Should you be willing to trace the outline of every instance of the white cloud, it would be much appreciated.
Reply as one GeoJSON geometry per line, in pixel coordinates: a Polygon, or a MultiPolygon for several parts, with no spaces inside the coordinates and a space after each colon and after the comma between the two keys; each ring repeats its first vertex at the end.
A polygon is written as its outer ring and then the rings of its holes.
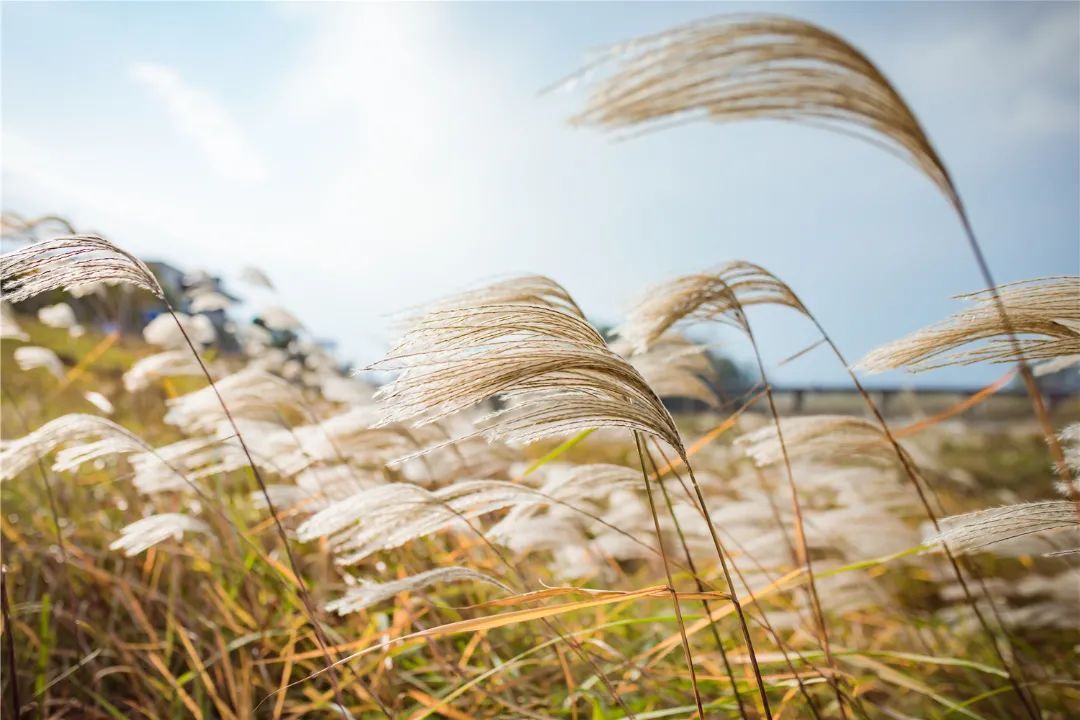
{"type": "Polygon", "coordinates": [[[266,168],[261,156],[248,140],[240,126],[223,106],[207,93],[187,83],[173,68],[153,63],[135,63],[130,70],[132,77],[149,89],[164,103],[177,129],[193,140],[216,171],[225,179],[241,181],[257,181],[266,178],[266,168]]]}

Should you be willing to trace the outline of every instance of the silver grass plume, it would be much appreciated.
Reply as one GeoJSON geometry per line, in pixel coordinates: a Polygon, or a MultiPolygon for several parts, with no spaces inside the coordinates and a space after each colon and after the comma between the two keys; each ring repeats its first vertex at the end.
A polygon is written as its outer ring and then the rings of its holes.
{"type": "Polygon", "coordinates": [[[148,388],[156,380],[163,378],[175,376],[188,376],[201,375],[201,370],[197,362],[190,353],[186,350],[171,350],[158,353],[141,358],[132,364],[130,368],[123,374],[123,381],[126,392],[133,393],[148,388]]]}
{"type": "Polygon", "coordinates": [[[216,339],[216,331],[209,318],[204,315],[187,315],[183,313],[175,312],[158,315],[143,328],[142,334],[147,343],[167,349],[183,349],[187,347],[185,335],[198,345],[208,345],[216,339]]]}
{"type": "MultiPolygon", "coordinates": [[[[484,534],[492,541],[510,547],[520,552],[529,547],[519,536],[522,526],[535,517],[541,509],[548,508],[549,516],[553,514],[560,516],[573,512],[567,507],[582,508],[596,501],[607,500],[613,491],[622,487],[636,487],[642,484],[640,473],[624,466],[601,464],[590,464],[578,466],[548,466],[547,479],[537,490],[545,498],[537,502],[528,502],[513,506],[506,514],[484,534]]],[[[580,524],[581,518],[574,518],[580,524]]],[[[537,537],[535,541],[545,540],[537,537]]]]}
{"type": "Polygon", "coordinates": [[[584,314],[570,295],[560,284],[545,276],[539,275],[520,275],[497,281],[435,301],[427,309],[449,308],[473,305],[493,305],[516,304],[544,306],[564,311],[584,318],[584,314]]]}
{"type": "Polygon", "coordinates": [[[1015,504],[947,517],[940,520],[941,530],[926,540],[927,544],[946,545],[956,554],[970,553],[994,544],[1037,533],[1064,528],[1080,528],[1080,520],[1071,501],[1060,500],[1015,504]]]}
{"type": "Polygon", "coordinates": [[[302,324],[298,318],[287,310],[279,306],[271,306],[260,311],[259,316],[263,321],[266,326],[272,330],[294,330],[302,327],[302,324]]]}
{"type": "Polygon", "coordinates": [[[388,599],[402,592],[411,592],[437,584],[463,582],[467,581],[484,583],[496,586],[506,592],[511,592],[510,588],[498,580],[482,573],[464,567],[455,566],[433,569],[407,577],[383,583],[375,583],[362,580],[360,585],[349,588],[343,596],[324,605],[327,611],[345,615],[362,610],[388,599]]]}
{"type": "Polygon", "coordinates": [[[164,293],[154,275],[142,261],[103,238],[92,235],[71,235],[26,245],[0,257],[0,279],[4,301],[19,302],[51,290],[68,290],[100,282],[128,283],[149,291],[164,300],[164,293]]]}
{"type": "Polygon", "coordinates": [[[650,289],[639,303],[628,313],[626,321],[616,331],[621,340],[629,345],[635,353],[643,353],[660,341],[671,328],[682,322],[703,321],[717,321],[732,325],[745,332],[749,332],[749,326],[742,308],[750,305],[773,304],[791,308],[808,316],[805,308],[789,287],[762,267],[743,261],[735,261],[723,265],[712,271],[681,276],[650,289]]]}
{"type": "MultiPolygon", "coordinates": [[[[326,502],[316,494],[311,493],[299,485],[277,484],[268,484],[266,493],[277,510],[287,509],[305,510],[313,512],[326,506],[326,502]]],[[[254,507],[265,509],[268,507],[265,496],[260,489],[249,494],[254,507]]]]}
{"type": "MultiPolygon", "coordinates": [[[[788,454],[791,459],[818,459],[823,460],[856,456],[868,459],[895,460],[895,451],[887,441],[879,425],[871,421],[857,417],[840,415],[819,415],[813,416],[784,418],[780,422],[788,454]]],[[[735,441],[758,466],[765,466],[780,462],[783,458],[783,451],[775,425],[768,425],[740,436],[735,441]]]]}
{"type": "Polygon", "coordinates": [[[77,325],[77,319],[71,306],[66,303],[62,302],[53,305],[45,306],[39,309],[37,315],[40,322],[47,326],[56,328],[69,329],[77,325]]]}
{"type": "Polygon", "coordinates": [[[130,524],[122,529],[122,536],[110,544],[110,549],[121,550],[129,557],[142,553],[151,547],[169,539],[180,540],[186,532],[210,533],[210,527],[200,520],[180,513],[164,513],[152,515],[130,524]]]}
{"type": "Polygon", "coordinates": [[[39,368],[45,369],[58,379],[62,379],[64,375],[64,365],[55,352],[47,348],[36,346],[24,346],[14,349],[13,358],[22,371],[28,371],[39,368]]]}
{"type": "Polygon", "coordinates": [[[190,294],[191,298],[190,310],[194,313],[200,313],[211,312],[228,309],[233,304],[233,300],[226,296],[218,292],[210,290],[201,290],[201,291],[190,294]]]}
{"type": "Polygon", "coordinates": [[[1020,359],[1017,348],[1024,357],[1047,361],[1080,355],[1080,277],[1056,277],[1030,280],[998,286],[996,290],[1007,311],[1012,332],[1028,336],[1019,340],[1015,347],[1008,337],[1010,329],[1003,324],[991,290],[958,296],[973,302],[972,306],[940,323],[874,350],[856,364],[855,368],[873,373],[903,367],[915,372],[951,365],[966,365],[981,362],[1012,362],[1020,359]],[[953,352],[966,345],[978,342],[984,343],[972,349],[953,352]]]}
{"type": "Polygon", "coordinates": [[[433,492],[410,483],[394,483],[361,491],[344,500],[333,503],[317,512],[298,527],[297,534],[301,542],[327,536],[338,564],[346,565],[358,562],[378,551],[396,548],[416,539],[458,525],[464,520],[523,503],[541,503],[545,499],[534,490],[514,483],[495,481],[461,481],[433,492]]]}
{"type": "Polygon", "coordinates": [[[1067,570],[1052,576],[1046,576],[1033,574],[1025,575],[1006,589],[1007,593],[1016,595],[1027,600],[1003,611],[1006,620],[1010,625],[1027,628],[1038,627],[1048,627],[1059,628],[1067,632],[1075,632],[1080,611],[1080,595],[1077,591],[1077,583],[1075,570],[1067,570]]]}
{"type": "Polygon", "coordinates": [[[75,229],[69,221],[64,218],[54,215],[45,215],[27,219],[15,212],[4,212],[0,217],[0,234],[5,239],[18,240],[26,242],[33,242],[43,237],[62,235],[73,235],[77,234],[75,229]]]}
{"type": "Polygon", "coordinates": [[[83,394],[84,399],[106,415],[112,415],[115,409],[114,406],[110,400],[102,394],[96,391],[88,391],[83,394]]]}
{"type": "Polygon", "coordinates": [[[215,386],[209,386],[170,400],[164,421],[191,432],[200,432],[212,429],[227,419],[220,395],[232,416],[238,418],[256,418],[265,415],[274,416],[274,408],[281,406],[303,409],[304,405],[296,387],[281,378],[256,369],[244,369],[215,382],[215,386]]]}
{"type": "MultiPolygon", "coordinates": [[[[94,446],[93,457],[102,456],[101,448],[107,445],[114,452],[134,452],[147,449],[145,443],[129,431],[109,420],[99,416],[80,414],[69,414],[48,422],[24,437],[5,444],[0,452],[0,481],[15,477],[28,467],[63,445],[79,442],[102,441],[103,445],[94,446]]],[[[64,457],[59,469],[69,469],[86,460],[74,461],[82,453],[90,452],[85,447],[78,453],[72,453],[64,457]]]]}
{"type": "Polygon", "coordinates": [[[697,400],[711,406],[716,405],[717,395],[706,380],[716,375],[709,361],[706,348],[676,333],[668,332],[651,345],[644,353],[631,354],[629,343],[617,341],[611,345],[611,349],[626,357],[661,398],[688,398],[697,400]]]}
{"type": "Polygon", "coordinates": [[[263,288],[267,290],[274,291],[274,286],[267,273],[255,266],[248,265],[242,268],[239,276],[241,280],[251,285],[263,288]]]}
{"type": "MultiPolygon", "coordinates": [[[[562,292],[544,304],[506,303],[488,304],[489,293],[480,290],[443,301],[416,317],[385,359],[376,364],[373,369],[401,371],[397,378],[376,393],[383,409],[382,424],[410,421],[417,426],[436,421],[500,395],[509,407],[480,420],[479,429],[490,438],[525,443],[553,435],[606,426],[638,430],[661,438],[682,455],[683,447],[671,415],[637,370],[608,348],[601,335],[578,314],[566,310],[562,292]]],[[[499,285],[498,299],[514,296],[512,281],[499,285]]],[[[526,295],[533,299],[536,278],[525,278],[526,295]]],[[[542,286],[552,288],[552,280],[542,286]]]]}
{"type": "Polygon", "coordinates": [[[189,475],[193,475],[197,469],[211,462],[220,462],[222,455],[227,452],[216,438],[201,436],[181,440],[170,444],[131,454],[127,458],[134,472],[133,484],[140,493],[151,494],[168,491],[183,491],[191,488],[189,475]]]}
{"type": "MultiPolygon", "coordinates": [[[[986,584],[990,592],[1002,601],[999,613],[1006,624],[1012,627],[1035,628],[1046,627],[1075,632],[1080,611],[1080,595],[1077,591],[1076,569],[1067,569],[1062,572],[1049,576],[1033,573],[1027,573],[1017,578],[1008,580],[998,577],[987,578],[986,584]]],[[[938,612],[939,617],[961,632],[968,631],[971,619],[957,612],[956,606],[949,606],[938,612]]],[[[948,602],[962,597],[962,589],[954,584],[941,588],[940,595],[948,602]]]]}
{"type": "Polygon", "coordinates": [[[375,470],[359,470],[352,466],[328,464],[308,468],[295,475],[295,487],[301,492],[314,499],[309,507],[313,512],[331,502],[345,499],[358,492],[384,483],[381,473],[375,470]]]}
{"type": "Polygon", "coordinates": [[[604,58],[581,73],[608,73],[594,84],[585,110],[570,120],[574,123],[608,128],[653,127],[668,123],[701,119],[722,122],[756,119],[768,119],[801,122],[861,138],[883,148],[921,170],[959,210],[960,200],[944,165],[913,112],[877,67],[861,52],[831,32],[798,19],[764,15],[734,15],[691,23],[614,46],[604,58]]]}
{"type": "Polygon", "coordinates": [[[15,315],[10,306],[7,302],[0,302],[0,338],[17,340],[25,342],[29,340],[29,336],[24,332],[16,320],[15,315]]]}

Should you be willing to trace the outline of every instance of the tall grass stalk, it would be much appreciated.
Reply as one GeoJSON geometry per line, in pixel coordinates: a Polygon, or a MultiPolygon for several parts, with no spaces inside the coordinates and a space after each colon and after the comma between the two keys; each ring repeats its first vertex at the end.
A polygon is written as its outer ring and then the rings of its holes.
{"type": "MultiPolygon", "coordinates": [[[[830,645],[829,634],[819,595],[811,557],[806,537],[802,508],[790,461],[772,388],[767,376],[764,363],[750,324],[748,319],[745,323],[745,330],[753,350],[757,367],[762,379],[772,421],[776,430],[783,458],[786,478],[790,494],[796,540],[796,546],[799,565],[806,568],[808,579],[807,589],[817,631],[827,662],[833,671],[829,680],[834,689],[839,711],[842,718],[848,718],[839,684],[840,680],[835,659],[832,654],[830,645]]],[[[732,297],[741,314],[744,310],[732,291],[732,297]]]]}
{"type": "Polygon", "coordinates": [[[726,554],[708,510],[708,506],[688,458],[683,451],[681,458],[688,471],[697,503],[703,512],[713,545],[718,557],[728,590],[731,594],[731,600],[737,615],[745,644],[747,648],[757,686],[761,709],[767,720],[771,720],[772,712],[764,682],[759,667],[756,654],[743,609],[738,597],[728,565],[726,554]]]}
{"type": "Polygon", "coordinates": [[[22,706],[20,701],[18,668],[16,660],[14,640],[14,626],[11,619],[7,582],[8,570],[6,566],[0,566],[0,602],[2,606],[4,643],[5,647],[5,660],[9,673],[9,695],[11,707],[11,717],[17,719],[21,717],[22,706]]]}
{"type": "MultiPolygon", "coordinates": [[[[200,354],[172,305],[162,296],[169,313],[183,337],[185,342],[197,361],[204,376],[212,389],[233,432],[247,460],[252,475],[255,479],[285,550],[290,567],[296,580],[298,593],[314,632],[318,645],[325,655],[327,663],[327,668],[337,704],[343,711],[347,712],[325,634],[312,603],[302,572],[292,550],[288,537],[266,485],[258,469],[245,440],[215,382],[200,354]]],[[[362,682],[358,681],[386,718],[391,718],[392,714],[375,692],[366,688],[362,682]]]]}
{"type": "Polygon", "coordinates": [[[699,718],[704,718],[705,716],[698,685],[696,672],[683,618],[676,587],[673,581],[661,530],[645,459],[646,450],[643,446],[640,432],[635,432],[634,437],[637,452],[645,485],[646,495],[667,580],[668,589],[671,595],[672,603],[676,616],[688,670],[690,677],[699,718]]]}
{"type": "MultiPolygon", "coordinates": [[[[811,713],[815,718],[820,719],[820,711],[808,690],[800,674],[795,668],[790,658],[788,646],[773,627],[764,608],[758,600],[752,597],[753,591],[736,562],[732,562],[732,567],[747,593],[751,595],[753,604],[758,608],[760,618],[751,618],[763,627],[776,644],[786,664],[793,675],[801,693],[806,701],[811,713]]],[[[689,487],[680,474],[668,460],[659,444],[653,444],[670,472],[675,477],[690,503],[700,512],[689,487]]],[[[755,566],[770,581],[777,579],[770,573],[728,533],[728,538],[755,566]]],[[[794,650],[797,655],[821,677],[827,681],[828,676],[794,650]]],[[[670,502],[663,480],[663,473],[659,470],[655,470],[655,474],[670,506],[670,502]]],[[[795,610],[803,621],[802,613],[796,605],[795,610]]],[[[679,523],[672,512],[673,519],[678,529],[679,523]]],[[[689,558],[689,551],[684,542],[684,547],[689,558]]],[[[700,577],[695,574],[695,579],[701,581],[700,577]]],[[[783,533],[783,526],[781,522],[780,529],[783,533]]]]}
{"type": "MultiPolygon", "coordinates": [[[[666,486],[651,455],[646,452],[651,468],[650,474],[656,478],[656,482],[659,486],[664,499],[666,508],[675,528],[689,569],[696,585],[698,592],[703,593],[707,590],[694,561],[683,530],[676,513],[666,486]]],[[[740,717],[744,720],[749,720],[742,696],[739,690],[717,623],[710,622],[709,627],[718,650],[735,699],[737,704],[740,717]]],[[[712,613],[711,607],[707,599],[702,598],[701,603],[706,617],[711,617],[712,613]]],[[[654,445],[658,445],[654,440],[654,445]]]]}
{"type": "MultiPolygon", "coordinates": [[[[933,509],[923,489],[924,480],[920,481],[920,475],[909,455],[902,447],[885,418],[832,338],[813,314],[807,315],[839,362],[844,368],[864,403],[871,412],[900,463],[906,477],[915,490],[923,510],[937,532],[941,532],[937,513],[933,509]]],[[[980,609],[963,575],[959,562],[946,543],[942,546],[954,576],[962,589],[966,602],[970,606],[1000,663],[1006,672],[1013,691],[1020,700],[1030,718],[1036,720],[1042,716],[1034,695],[1025,691],[1013,668],[1000,647],[996,636],[980,609]]],[[[980,580],[984,598],[993,610],[996,617],[1000,618],[993,596],[980,580]]]]}

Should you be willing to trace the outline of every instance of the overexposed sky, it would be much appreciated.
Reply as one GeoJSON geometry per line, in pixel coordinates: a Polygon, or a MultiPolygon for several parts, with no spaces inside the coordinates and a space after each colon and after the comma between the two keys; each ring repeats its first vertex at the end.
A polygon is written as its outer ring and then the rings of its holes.
{"type": "MultiPolygon", "coordinates": [[[[762,263],[794,286],[851,358],[959,308],[948,296],[981,287],[955,216],[933,186],[914,170],[866,144],[790,124],[693,125],[626,141],[565,123],[585,101],[582,92],[538,92],[574,70],[605,44],[745,6],[720,4],[458,4],[454,5],[5,3],[2,7],[2,207],[27,215],[56,212],[147,257],[234,276],[247,262],[263,267],[278,285],[281,300],[319,337],[337,339],[343,356],[364,364],[375,359],[389,339],[389,313],[507,272],[541,272],[562,282],[597,322],[612,323],[652,283],[736,258],[762,263]]],[[[912,105],[955,176],[998,281],[1080,272],[1080,12],[1077,4],[864,3],[754,5],[810,19],[841,33],[874,59],[912,105]]],[[[813,330],[781,310],[763,309],[751,315],[769,362],[777,362],[813,340],[813,330]]],[[[820,350],[774,371],[779,382],[841,382],[844,374],[820,350]]],[[[1001,368],[973,368],[916,376],[918,383],[975,385],[991,381],[1001,368]]],[[[750,357],[738,336],[716,335],[737,360],[750,357]]]]}

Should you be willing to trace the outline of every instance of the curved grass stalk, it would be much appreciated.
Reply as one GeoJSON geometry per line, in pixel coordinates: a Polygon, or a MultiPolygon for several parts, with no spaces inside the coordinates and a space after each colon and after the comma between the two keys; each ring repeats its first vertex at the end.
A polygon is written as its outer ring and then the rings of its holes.
{"type": "Polygon", "coordinates": [[[704,710],[698,686],[696,672],[676,589],[672,578],[651,486],[644,456],[646,451],[643,447],[640,433],[635,432],[634,437],[640,464],[650,511],[667,580],[668,589],[671,595],[672,603],[677,619],[687,666],[689,671],[699,718],[705,718],[704,710]]]}
{"type": "MultiPolygon", "coordinates": [[[[731,601],[735,612],[738,618],[744,641],[747,647],[756,681],[762,710],[767,720],[771,720],[772,713],[764,683],[757,661],[756,655],[743,608],[737,594],[728,565],[726,554],[708,510],[706,501],[684,450],[680,452],[681,458],[688,471],[698,505],[704,514],[705,518],[715,550],[719,559],[726,584],[731,595],[731,601]]],[[[710,623],[713,616],[709,615],[710,623]]]]}
{"type": "MultiPolygon", "coordinates": [[[[141,260],[102,237],[93,235],[74,235],[27,245],[0,257],[0,278],[3,284],[3,299],[17,302],[51,290],[71,290],[104,281],[130,284],[148,291],[163,303],[208,382],[239,442],[256,481],[266,501],[298,584],[299,593],[320,646],[325,649],[327,645],[324,632],[316,616],[303,578],[266,486],[243,437],[215,382],[195,345],[155,276],[141,260]]],[[[330,672],[338,706],[345,709],[336,673],[330,672]]],[[[390,717],[388,709],[374,693],[369,693],[385,716],[390,717]]]]}
{"type": "MultiPolygon", "coordinates": [[[[651,291],[645,300],[629,313],[627,321],[619,331],[639,352],[645,351],[675,324],[688,319],[715,321],[730,323],[745,333],[752,347],[779,442],[793,513],[798,565],[806,568],[808,573],[807,592],[814,615],[817,633],[827,658],[831,657],[828,630],[817,589],[813,566],[806,539],[802,508],[772,390],[758,345],[744,309],[745,304],[778,304],[806,312],[801,304],[784,284],[758,266],[743,262],[733,262],[715,272],[680,277],[651,291]]],[[[841,715],[846,718],[846,713],[835,673],[830,681],[834,688],[841,715]]],[[[835,663],[829,661],[835,672],[835,663]]]]}
{"type": "MultiPolygon", "coordinates": [[[[655,462],[650,454],[646,453],[652,466],[652,473],[661,489],[668,512],[673,522],[689,568],[699,592],[705,592],[705,586],[695,564],[680,523],[678,519],[665,484],[657,471],[655,462]]],[[[717,626],[714,622],[709,628],[721,656],[722,662],[738,707],[740,717],[744,720],[748,720],[748,715],[733,672],[730,662],[717,626]]],[[[706,616],[711,616],[711,610],[708,602],[704,597],[701,601],[706,616]]]]}
{"type": "MultiPolygon", "coordinates": [[[[761,267],[745,262],[730,263],[714,274],[691,275],[676,279],[667,285],[668,293],[654,293],[631,314],[627,324],[628,334],[635,339],[638,346],[646,345],[682,318],[723,318],[751,335],[743,309],[744,305],[768,303],[787,306],[808,318],[849,374],[856,388],[874,415],[877,423],[916,491],[927,516],[937,528],[937,516],[924,492],[923,483],[910,458],[900,445],[880,412],[836,345],[817,319],[789,286],[761,267]]],[[[945,545],[945,552],[968,601],[1003,666],[1008,672],[1027,711],[1033,718],[1037,716],[1037,708],[1023,691],[992,630],[979,609],[950,549],[945,545]]],[[[790,462],[777,413],[766,381],[766,394],[769,398],[781,457],[790,474],[790,462]]],[[[759,369],[765,374],[758,353],[759,369]]],[[[993,599],[986,595],[993,608],[993,599]]]]}
{"type": "Polygon", "coordinates": [[[767,400],[780,445],[790,494],[796,540],[795,546],[799,564],[807,569],[808,577],[808,592],[815,621],[826,659],[835,674],[828,680],[834,689],[841,717],[847,717],[836,671],[836,665],[831,653],[828,629],[818,593],[816,580],[805,532],[802,508],[779,418],[771,385],[767,377],[762,357],[748,320],[745,326],[765,388],[767,400]]]}
{"type": "MultiPolygon", "coordinates": [[[[187,346],[194,356],[204,376],[208,382],[247,460],[252,475],[256,481],[286,552],[289,564],[296,580],[298,593],[312,627],[319,646],[326,656],[327,666],[337,705],[344,711],[346,707],[341,692],[339,681],[328,650],[329,644],[321,624],[318,620],[306,584],[267,486],[240,430],[206,365],[196,347],[172,306],[162,293],[160,297],[177,326],[187,346]]],[[[391,718],[392,714],[375,692],[367,688],[361,682],[361,686],[372,699],[386,717],[391,718]]]]}
{"type": "MultiPolygon", "coordinates": [[[[902,447],[891,428],[838,347],[814,315],[807,312],[807,316],[817,329],[837,359],[846,370],[856,389],[873,415],[883,434],[898,459],[907,478],[914,488],[925,513],[937,532],[941,532],[939,519],[929,502],[912,459],[902,447]]],[[[959,562],[947,544],[943,543],[942,547],[953,573],[999,661],[1007,673],[1010,684],[1030,717],[1036,720],[1042,715],[1034,696],[1024,691],[1022,686],[1023,678],[1017,678],[1016,674],[999,645],[996,637],[980,609],[963,576],[959,562]]],[[[1000,616],[992,596],[987,590],[980,577],[975,574],[979,581],[985,598],[1000,622],[1000,616]]],[[[1009,634],[1003,622],[1001,626],[1009,641],[1009,634]]]]}
{"type": "MultiPolygon", "coordinates": [[[[820,719],[820,713],[801,678],[788,658],[786,645],[773,628],[763,608],[754,599],[754,604],[758,605],[761,618],[757,622],[762,625],[774,640],[787,662],[789,668],[795,676],[799,689],[815,718],[820,719]]],[[[653,462],[654,474],[663,492],[671,516],[677,530],[690,566],[700,591],[704,590],[701,577],[697,573],[679,523],[674,511],[660,471],[653,462]]],[[[734,678],[729,661],[720,640],[714,623],[710,625],[722,656],[726,670],[731,679],[741,714],[744,710],[743,703],[735,687],[734,678]]],[[[689,488],[685,483],[681,475],[674,469],[658,444],[654,443],[657,451],[679,483],[682,489],[693,506],[697,507],[689,488]]],[[[733,566],[746,591],[750,593],[750,586],[734,561],[733,566]]],[[[744,548],[735,544],[768,578],[772,579],[744,548]]],[[[712,613],[707,601],[703,599],[702,601],[707,617],[711,617],[712,613]]]]}
{"type": "MultiPolygon", "coordinates": [[[[597,83],[586,109],[573,122],[611,128],[654,124],[662,120],[701,117],[719,122],[765,118],[801,122],[850,135],[875,144],[920,170],[938,188],[958,216],[968,245],[997,312],[1061,482],[1071,481],[1067,461],[1008,311],[973,228],[970,217],[948,169],[908,104],[874,63],[842,37],[800,19],[763,15],[740,15],[691,23],[616,46],[606,59],[587,70],[610,63],[617,65],[609,77],[597,83]]],[[[1080,491],[1073,488],[1070,494],[1080,514],[1080,491]]]]}
{"type": "MultiPolygon", "coordinates": [[[[577,654],[591,666],[615,702],[626,712],[628,717],[633,717],[633,713],[612,684],[607,676],[583,646],[574,639],[572,634],[568,634],[558,626],[556,618],[540,617],[541,622],[558,637],[552,639],[547,643],[553,643],[559,640],[566,642],[577,654]]],[[[467,526],[494,554],[499,561],[517,577],[522,587],[528,587],[528,581],[520,567],[509,560],[495,544],[491,542],[486,533],[475,525],[472,520],[465,514],[453,507],[441,498],[438,502],[467,526]]]]}

